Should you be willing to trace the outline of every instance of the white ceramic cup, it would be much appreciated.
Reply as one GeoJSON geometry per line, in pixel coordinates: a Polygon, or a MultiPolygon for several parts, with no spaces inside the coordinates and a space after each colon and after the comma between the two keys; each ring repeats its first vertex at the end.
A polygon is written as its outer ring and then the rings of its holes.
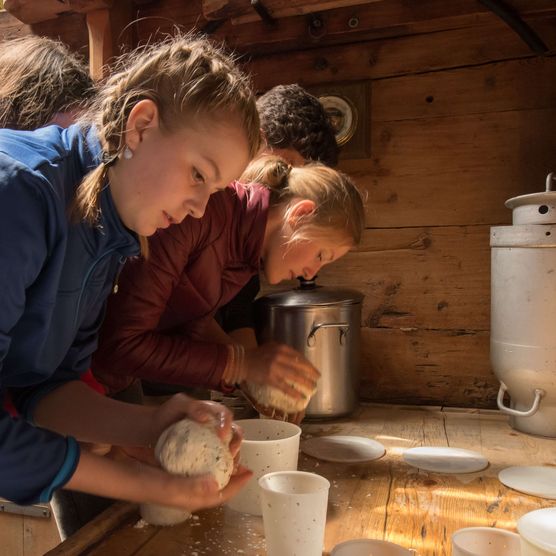
{"type": "Polygon", "coordinates": [[[518,534],[509,531],[492,527],[471,527],[458,530],[452,536],[452,556],[520,556],[520,539],[518,534]]]}
{"type": "Polygon", "coordinates": [[[262,515],[258,479],[265,474],[276,471],[297,470],[301,429],[295,424],[275,420],[247,419],[235,421],[242,428],[244,437],[240,450],[240,463],[253,471],[253,476],[243,489],[226,504],[233,510],[254,515],[262,515]]]}
{"type": "Polygon", "coordinates": [[[373,556],[413,556],[413,552],[398,545],[390,542],[380,540],[368,539],[354,539],[339,543],[331,551],[330,556],[369,556],[370,553],[373,556]]]}
{"type": "Polygon", "coordinates": [[[265,536],[266,540],[267,556],[322,556],[327,511],[328,493],[330,485],[328,480],[316,474],[299,471],[283,471],[266,474],[259,479],[265,536]]]}

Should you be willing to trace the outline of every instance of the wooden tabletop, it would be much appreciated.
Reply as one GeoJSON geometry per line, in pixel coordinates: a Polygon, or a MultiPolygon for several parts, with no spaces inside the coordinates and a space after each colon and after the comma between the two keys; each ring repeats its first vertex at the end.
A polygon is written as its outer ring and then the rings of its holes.
{"type": "MultiPolygon", "coordinates": [[[[375,404],[362,406],[349,419],[303,424],[303,437],[339,434],[366,436],[379,441],[386,447],[386,454],[381,459],[363,464],[328,463],[300,454],[299,469],[324,475],[331,482],[325,539],[325,555],[336,544],[347,539],[368,538],[387,540],[416,550],[419,556],[447,556],[451,555],[450,538],[455,529],[470,526],[493,526],[514,531],[517,519],[531,510],[556,505],[556,501],[525,495],[507,488],[497,480],[497,474],[503,468],[514,465],[556,465],[556,440],[522,434],[509,427],[507,418],[496,411],[451,409],[435,407],[384,406],[375,404]],[[406,464],[402,458],[403,450],[417,446],[448,446],[480,451],[490,462],[490,466],[481,472],[453,475],[421,471],[406,464]]],[[[185,556],[266,555],[262,519],[223,508],[200,512],[184,524],[165,528],[146,525],[140,519],[135,506],[124,504],[116,504],[69,539],[50,552],[48,556],[92,555],[97,556],[185,556]]]]}

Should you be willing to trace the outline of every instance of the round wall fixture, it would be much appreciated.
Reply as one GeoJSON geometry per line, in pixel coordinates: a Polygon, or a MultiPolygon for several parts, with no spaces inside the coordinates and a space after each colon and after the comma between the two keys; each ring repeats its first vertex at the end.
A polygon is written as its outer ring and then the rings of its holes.
{"type": "Polygon", "coordinates": [[[353,137],[356,129],[358,117],[356,108],[349,99],[338,95],[323,95],[318,97],[326,112],[330,122],[335,132],[336,141],[339,147],[345,144],[353,137]]]}

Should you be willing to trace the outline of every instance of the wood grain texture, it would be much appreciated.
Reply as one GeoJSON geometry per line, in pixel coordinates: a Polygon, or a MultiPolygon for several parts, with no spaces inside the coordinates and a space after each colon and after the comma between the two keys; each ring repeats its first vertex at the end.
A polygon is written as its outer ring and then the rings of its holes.
{"type": "Polygon", "coordinates": [[[362,365],[360,394],[363,399],[385,403],[440,404],[450,406],[485,408],[494,407],[499,384],[491,368],[489,358],[489,332],[469,330],[464,331],[436,330],[362,328],[362,365]]]}
{"type": "Polygon", "coordinates": [[[32,24],[52,19],[68,13],[85,13],[99,9],[110,8],[114,0],[67,0],[63,1],[57,0],[4,0],[4,8],[21,21],[28,24],[32,24]]]}
{"type": "MultiPolygon", "coordinates": [[[[265,55],[251,59],[248,68],[253,75],[256,87],[264,91],[278,83],[298,82],[303,85],[340,81],[372,79],[442,70],[527,57],[531,57],[531,52],[515,33],[497,21],[486,24],[428,33],[395,37],[379,40],[361,40],[356,43],[335,46],[317,45],[284,54],[265,55]],[[485,36],[489,36],[496,40],[484,42],[485,36]]],[[[534,26],[553,51],[556,47],[556,37],[555,18],[547,16],[535,20],[534,26]]]]}
{"type": "Polygon", "coordinates": [[[465,330],[489,330],[490,257],[489,238],[489,226],[455,227],[444,227],[365,230],[363,242],[356,252],[349,253],[337,264],[326,266],[319,274],[318,284],[356,288],[365,295],[362,312],[364,325],[373,328],[413,328],[465,330]]]}
{"type": "MultiPolygon", "coordinates": [[[[340,464],[324,462],[301,454],[298,468],[325,476],[331,482],[325,537],[325,556],[337,542],[364,537],[390,541],[417,550],[419,556],[451,556],[450,537],[455,530],[469,526],[493,526],[513,531],[518,518],[529,511],[553,505],[552,501],[522,494],[507,488],[498,481],[497,474],[502,468],[513,465],[528,465],[533,458],[536,465],[554,465],[556,440],[533,437],[515,431],[508,426],[507,418],[494,411],[440,409],[432,407],[368,405],[359,408],[351,418],[325,423],[303,424],[303,438],[333,434],[348,434],[374,438],[386,446],[386,455],[381,459],[364,464],[340,464]],[[481,452],[491,462],[487,469],[476,473],[451,475],[422,471],[404,464],[402,454],[406,448],[431,445],[457,447],[481,452]]],[[[129,523],[124,523],[108,535],[99,535],[97,545],[86,553],[92,556],[150,556],[167,555],[226,556],[240,554],[252,556],[265,554],[264,536],[261,518],[221,508],[198,513],[198,518],[174,527],[162,528],[137,524],[138,516],[129,523]]]]}
{"type": "Polygon", "coordinates": [[[5,556],[43,556],[46,552],[59,544],[60,540],[59,534],[53,517],[47,518],[32,517],[8,513],[0,513],[0,555],[5,556]]]}
{"type": "Polygon", "coordinates": [[[137,510],[136,506],[120,502],[116,502],[100,515],[79,529],[78,533],[67,539],[62,543],[48,552],[48,556],[75,556],[85,553],[98,542],[99,538],[109,534],[120,526],[125,523],[129,523],[137,510]]]}
{"type": "MultiPolygon", "coordinates": [[[[247,54],[263,55],[279,52],[312,49],[318,46],[366,41],[389,37],[393,38],[473,27],[483,24],[505,27],[497,17],[479,3],[472,0],[454,0],[447,2],[440,0],[420,0],[418,10],[403,0],[383,0],[379,2],[369,2],[358,6],[322,11],[320,15],[323,25],[317,34],[309,31],[308,20],[303,8],[298,9],[300,15],[278,19],[277,25],[271,27],[260,21],[242,23],[236,19],[226,20],[213,34],[235,49],[247,54]],[[349,23],[356,16],[358,24],[349,23]]],[[[175,24],[188,28],[202,29],[208,23],[203,14],[201,1],[161,0],[141,8],[137,24],[138,34],[141,40],[170,31],[175,24]]],[[[519,0],[511,3],[519,13],[548,44],[543,32],[536,28],[536,19],[556,13],[556,6],[549,0],[519,0]]],[[[516,44],[521,43],[523,52],[530,52],[528,48],[515,33],[509,30],[509,34],[514,34],[516,44]]],[[[309,9],[315,2],[298,2],[309,9]]],[[[277,0],[267,5],[289,4],[281,0],[277,0]]],[[[235,2],[216,2],[215,5],[225,4],[222,14],[228,5],[235,2]]],[[[458,53],[455,49],[451,54],[458,58],[458,53]]],[[[438,52],[438,56],[445,57],[447,53],[438,52]]],[[[494,47],[500,52],[504,52],[504,48],[494,47]]],[[[257,16],[247,16],[251,20],[257,16]]]]}
{"type": "MultiPolygon", "coordinates": [[[[494,25],[501,29],[505,27],[494,14],[473,0],[460,0],[448,2],[441,0],[422,0],[418,10],[403,0],[383,0],[379,2],[368,2],[358,6],[323,11],[320,15],[324,24],[322,36],[316,36],[308,31],[308,21],[302,7],[298,11],[301,15],[279,19],[277,26],[271,27],[259,21],[238,24],[238,19],[227,20],[212,34],[219,39],[223,39],[230,47],[249,55],[267,55],[274,52],[304,50],[326,45],[359,42],[389,37],[396,38],[412,35],[434,33],[444,30],[455,30],[482,25],[494,25]],[[349,24],[353,17],[357,17],[357,25],[349,24]]],[[[139,6],[135,24],[140,42],[172,31],[175,25],[188,29],[203,29],[208,21],[203,15],[202,0],[192,0],[186,3],[179,0],[160,0],[144,6],[139,6]]],[[[547,16],[556,14],[556,6],[549,0],[520,0],[512,4],[549,46],[551,41],[545,36],[545,26],[537,27],[537,21],[547,16]]],[[[515,33],[508,29],[508,36],[514,35],[514,44],[520,47],[520,52],[531,54],[528,48],[515,33]]],[[[491,44],[484,47],[510,57],[505,44],[491,44]]],[[[213,3],[216,10],[220,5],[223,10],[233,2],[218,1],[213,3]]],[[[308,9],[315,2],[298,2],[308,9]]],[[[448,52],[436,52],[437,57],[447,57],[448,52]]],[[[450,53],[459,60],[459,49],[450,53]]],[[[468,49],[463,41],[459,48],[468,49]]],[[[406,55],[411,58],[413,54],[408,50],[406,55]]],[[[287,7],[289,3],[276,0],[287,7]]],[[[484,55],[480,52],[476,52],[480,58],[484,55]]]]}
{"type": "MultiPolygon", "coordinates": [[[[264,5],[265,8],[273,18],[282,18],[307,14],[314,12],[319,12],[345,7],[352,8],[383,0],[265,0],[264,5]]],[[[260,21],[260,17],[251,5],[243,0],[202,0],[202,8],[203,14],[206,19],[212,19],[231,18],[234,25],[241,23],[253,21],[260,21]]]]}

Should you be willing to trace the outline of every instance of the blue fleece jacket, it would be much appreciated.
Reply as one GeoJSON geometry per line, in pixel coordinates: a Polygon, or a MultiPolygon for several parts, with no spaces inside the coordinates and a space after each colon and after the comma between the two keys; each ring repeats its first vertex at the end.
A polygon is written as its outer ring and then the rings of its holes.
{"type": "Polygon", "coordinates": [[[0,397],[8,390],[22,418],[13,419],[3,408],[0,413],[0,496],[22,504],[48,501],[55,489],[64,485],[74,473],[79,457],[79,448],[75,440],[32,425],[33,409],[43,396],[68,381],[78,379],[88,368],[91,356],[96,347],[98,330],[104,314],[105,302],[118,272],[126,257],[138,254],[137,238],[125,229],[116,212],[108,186],[101,192],[101,218],[97,226],[73,222],[70,213],[76,189],[83,177],[100,163],[101,148],[94,130],[72,126],[67,129],[51,126],[32,132],[0,130],[0,397]]]}

